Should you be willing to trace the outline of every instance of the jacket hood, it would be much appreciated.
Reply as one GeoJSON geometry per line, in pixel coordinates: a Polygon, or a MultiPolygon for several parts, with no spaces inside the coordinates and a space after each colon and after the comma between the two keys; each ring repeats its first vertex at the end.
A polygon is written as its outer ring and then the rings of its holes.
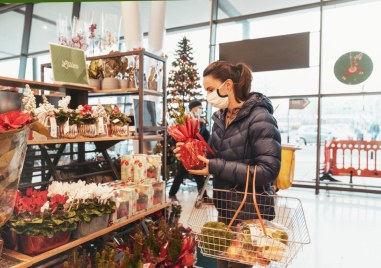
{"type": "MultiPolygon", "coordinates": [[[[261,107],[266,108],[271,115],[274,111],[271,100],[266,96],[261,93],[255,92],[250,92],[249,97],[244,103],[237,116],[236,120],[238,120],[246,116],[250,113],[250,111],[256,107],[261,107]]],[[[226,116],[227,109],[221,109],[215,113],[214,116],[221,120],[226,116]]]]}

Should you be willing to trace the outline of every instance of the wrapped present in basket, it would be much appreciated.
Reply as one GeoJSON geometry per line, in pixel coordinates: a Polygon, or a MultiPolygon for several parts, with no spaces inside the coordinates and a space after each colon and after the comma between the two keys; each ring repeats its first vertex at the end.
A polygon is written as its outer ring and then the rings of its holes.
{"type": "Polygon", "coordinates": [[[181,142],[185,143],[180,147],[180,160],[183,164],[186,169],[202,169],[206,165],[196,157],[199,155],[206,157],[206,148],[213,154],[214,154],[206,142],[199,133],[199,120],[192,118],[188,115],[177,119],[175,124],[168,127],[168,132],[177,142],[181,142]]]}

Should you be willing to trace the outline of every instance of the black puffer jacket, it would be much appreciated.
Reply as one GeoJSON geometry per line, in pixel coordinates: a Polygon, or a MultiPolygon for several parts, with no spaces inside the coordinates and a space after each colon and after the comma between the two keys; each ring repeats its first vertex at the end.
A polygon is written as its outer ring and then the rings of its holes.
{"type": "MultiPolygon", "coordinates": [[[[250,174],[249,191],[252,192],[252,184],[254,165],[257,165],[256,188],[256,193],[272,194],[271,185],[279,173],[281,157],[281,139],[276,120],[272,115],[273,109],[271,102],[267,97],[259,93],[251,93],[249,99],[245,102],[232,123],[225,129],[225,121],[227,109],[216,112],[213,116],[214,123],[212,131],[212,135],[208,142],[218,157],[209,160],[209,173],[213,175],[213,188],[218,189],[244,191],[246,182],[247,166],[251,165],[250,174]]],[[[214,195],[217,207],[222,217],[232,218],[231,211],[235,211],[238,207],[239,203],[243,196],[227,192],[223,194],[217,191],[221,196],[214,195]]],[[[273,203],[273,198],[268,198],[268,200],[260,200],[263,205],[260,209],[267,219],[272,219],[273,211],[272,207],[273,203]]],[[[248,212],[253,210],[253,200],[247,200],[242,210],[248,212]]],[[[250,215],[249,218],[255,218],[250,215]]],[[[240,218],[248,218],[245,216],[240,218]]]]}

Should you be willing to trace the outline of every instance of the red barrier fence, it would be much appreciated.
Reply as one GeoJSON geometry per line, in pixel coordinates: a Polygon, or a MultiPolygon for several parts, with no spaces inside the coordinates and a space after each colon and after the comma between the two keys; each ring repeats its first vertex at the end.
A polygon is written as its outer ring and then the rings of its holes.
{"type": "Polygon", "coordinates": [[[324,163],[324,174],[321,180],[327,179],[330,180],[335,180],[329,178],[329,174],[341,176],[351,176],[350,181],[352,184],[352,176],[367,177],[376,177],[381,178],[381,141],[371,141],[335,140],[330,142],[326,142],[324,149],[324,154],[325,158],[324,163]]]}

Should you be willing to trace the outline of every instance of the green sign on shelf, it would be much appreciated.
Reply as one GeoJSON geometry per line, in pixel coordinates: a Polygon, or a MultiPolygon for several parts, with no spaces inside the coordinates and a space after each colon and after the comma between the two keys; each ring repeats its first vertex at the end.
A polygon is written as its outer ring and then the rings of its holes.
{"type": "Polygon", "coordinates": [[[53,74],[53,78],[55,83],[64,84],[70,84],[77,85],[88,86],[88,78],[86,64],[86,60],[85,55],[83,50],[73,48],[55,44],[50,44],[50,51],[51,59],[53,74]]]}

